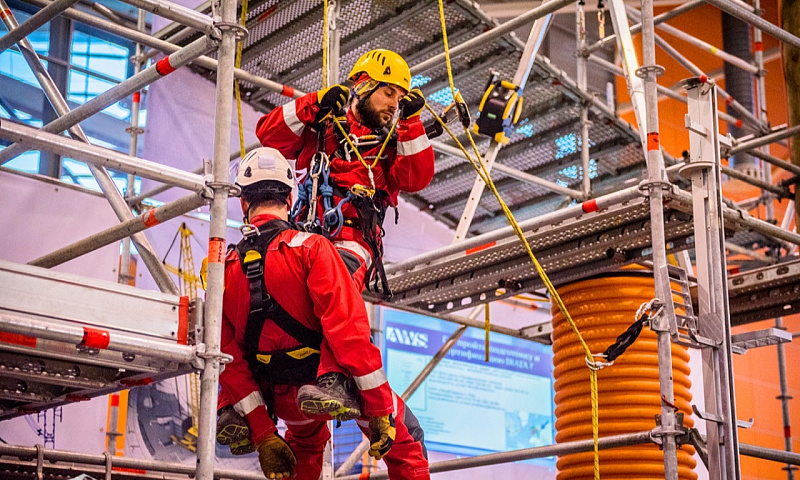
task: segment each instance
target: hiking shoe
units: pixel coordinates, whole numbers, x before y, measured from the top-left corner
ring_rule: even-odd
[[[250,432],[246,421],[236,412],[232,406],[225,406],[219,412],[216,434],[216,439],[219,444],[229,446],[230,450],[233,455],[245,455],[255,451],[255,447],[251,442],[249,436]]]
[[[352,381],[339,372],[331,372],[318,377],[315,385],[303,385],[298,392],[298,405],[301,411],[309,416],[342,421],[354,419],[361,416],[361,412],[355,387]]]

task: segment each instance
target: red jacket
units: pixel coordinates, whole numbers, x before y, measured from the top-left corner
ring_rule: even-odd
[[[364,303],[339,255],[330,242],[321,236],[287,229],[270,244],[265,257],[265,275],[267,291],[292,317],[312,329],[322,333],[337,362],[352,375],[360,391],[364,413],[367,417],[387,415],[393,411],[392,393],[383,370],[380,350],[370,342],[370,327]],[[227,364],[219,377],[224,396],[233,404],[236,411],[246,418],[251,429],[251,440],[257,442],[276,431],[276,427],[268,415],[260,389],[244,357],[244,336],[250,305],[249,284],[240,266],[238,254],[233,250],[226,259],[221,346],[222,351],[233,356],[233,361]],[[299,343],[272,322],[266,321],[260,339],[259,350],[271,351],[299,348]],[[252,219],[253,224],[261,225],[278,217],[267,215],[259,215]]]
[[[396,206],[399,192],[416,192],[426,187],[433,178],[435,156],[419,115],[408,119],[400,119],[397,128],[397,148],[385,148],[381,159],[373,170],[376,189],[387,192],[391,206]],[[317,147],[317,134],[310,126],[319,110],[316,100],[316,91],[273,110],[258,121],[256,134],[263,146],[276,148],[287,158],[297,160],[296,168],[299,172],[308,167]],[[344,159],[331,157],[331,177],[337,186],[347,189],[356,184],[371,187],[367,169],[355,157],[349,162]],[[351,134],[358,136],[374,134],[373,130],[359,123],[348,108],[347,117]],[[328,129],[326,141],[326,153],[331,156],[339,146],[332,124]],[[361,154],[365,161],[371,165],[380,148],[378,144],[372,149]],[[358,217],[355,208],[347,204],[343,210],[345,219],[354,220]],[[340,235],[341,239],[362,241],[346,228]],[[320,204],[320,214],[324,213]]]

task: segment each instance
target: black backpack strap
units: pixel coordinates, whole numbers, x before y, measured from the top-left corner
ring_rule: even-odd
[[[304,346],[319,349],[322,339],[322,334],[310,329],[294,318],[267,292],[264,274],[266,269],[264,260],[268,247],[280,233],[293,228],[289,223],[281,220],[273,220],[259,227],[259,233],[244,239],[236,246],[240,259],[242,270],[248,280],[250,297],[250,309],[245,331],[245,353],[250,364],[256,361],[260,337],[266,320],[269,319]]]

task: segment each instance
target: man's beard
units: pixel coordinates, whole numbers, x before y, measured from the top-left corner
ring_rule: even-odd
[[[356,108],[358,113],[361,118],[361,123],[373,130],[378,130],[384,127],[388,122],[383,121],[380,113],[376,111],[369,105],[369,98],[356,102]]]

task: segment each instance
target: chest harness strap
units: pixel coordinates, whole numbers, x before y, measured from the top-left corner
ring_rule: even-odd
[[[273,220],[263,225],[246,237],[235,247],[239,255],[242,270],[248,280],[250,297],[250,307],[245,332],[245,357],[255,377],[267,381],[272,385],[297,385],[315,381],[319,363],[319,350],[322,339],[322,334],[309,328],[294,318],[267,292],[265,277],[265,258],[268,247],[281,232],[292,229],[290,224],[281,220]],[[263,328],[268,319],[300,343],[299,347],[290,350],[272,351],[259,351],[259,342]]]

